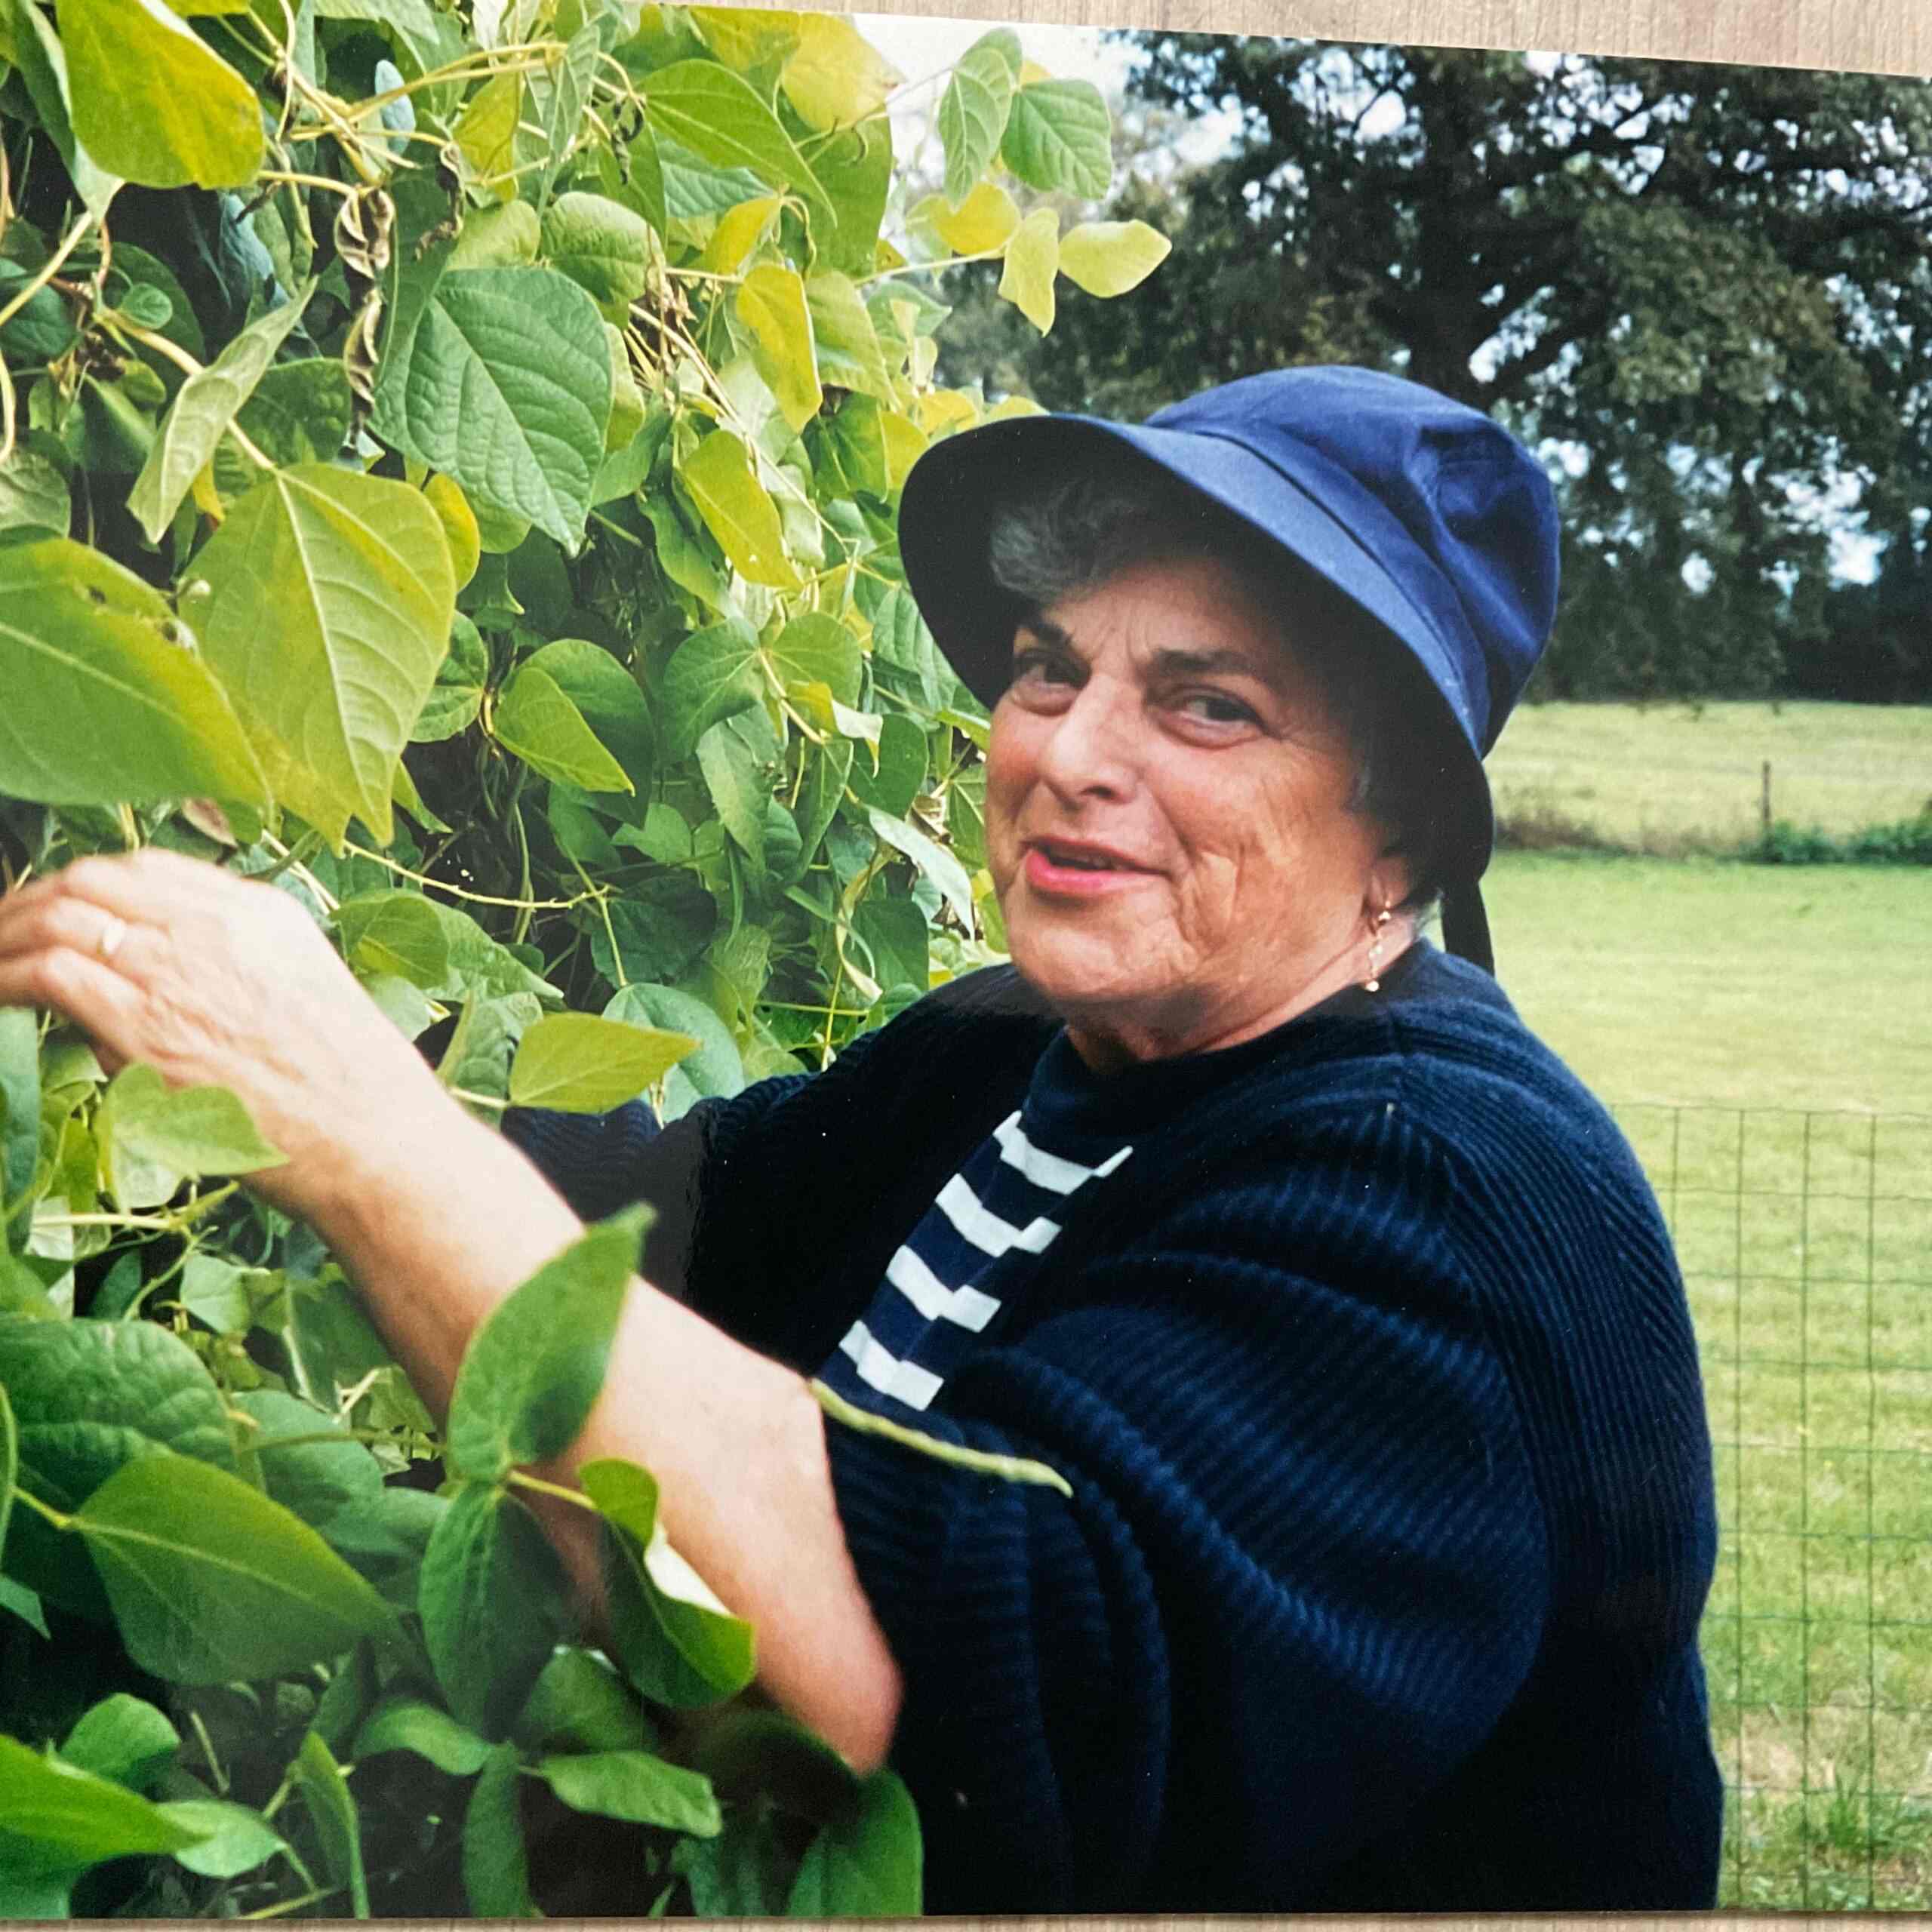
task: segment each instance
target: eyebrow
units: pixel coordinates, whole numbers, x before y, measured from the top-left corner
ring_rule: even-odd
[[[1267,675],[1248,653],[1232,648],[1190,650],[1165,647],[1155,654],[1151,666],[1156,675],[1171,677],[1231,673],[1249,676],[1266,684]],[[1017,627],[1045,643],[1077,656],[1080,654],[1073,638],[1063,626],[1041,615],[1023,618]]]

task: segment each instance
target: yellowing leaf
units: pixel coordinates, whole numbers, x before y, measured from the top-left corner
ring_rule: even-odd
[[[734,7],[691,8],[691,20],[721,62],[740,72],[746,72],[768,60],[783,57],[798,45],[801,15],[793,11]]]
[[[1018,83],[1023,87],[1054,78],[1050,71],[1031,58],[1024,58],[1018,74]]]
[[[885,450],[889,486],[895,491],[900,488],[912,466],[928,447],[928,438],[912,420],[895,411],[881,411],[879,420]]]
[[[979,411],[973,398],[961,391],[943,390],[918,397],[914,406],[919,426],[929,437],[971,426],[977,420]]]
[[[515,197],[515,134],[523,107],[523,76],[515,72],[497,75],[485,83],[470,99],[454,128],[456,144],[475,184],[493,193],[500,202],[508,202]]]
[[[729,431],[712,432],[677,470],[708,527],[733,565],[749,581],[788,591],[801,587],[796,570],[785,552],[779,512],[755,473],[745,444]]]
[[[770,387],[790,429],[797,432],[818,412],[823,398],[817,370],[812,322],[804,282],[796,271],[789,266],[766,263],[751,269],[738,291],[735,303],[739,317],[752,331],[755,364]]]
[[[700,259],[700,266],[707,272],[723,275],[734,274],[761,240],[783,204],[777,196],[760,196],[740,203],[721,214]]]
[[[1103,297],[1117,297],[1134,288],[1158,266],[1171,250],[1170,240],[1146,223],[1137,220],[1124,222],[1094,222],[1076,226],[1060,238],[1059,262],[1060,270],[1088,293]]]
[[[253,180],[265,152],[260,111],[254,90],[158,0],[62,0],[58,20],[71,90],[73,133],[100,166],[134,182],[155,188],[239,186]]]
[[[481,540],[478,521],[460,485],[451,477],[438,472],[429,476],[423,492],[441,525],[450,552],[455,586],[459,591],[469,582],[480,562]]]
[[[925,198],[912,211],[912,219],[929,227],[946,247],[958,255],[979,254],[1001,247],[1021,224],[1019,209],[1008,191],[998,184],[983,181],[975,186],[955,211],[941,195]]]
[[[515,1105],[594,1112],[606,1112],[639,1095],[699,1045],[692,1035],[577,1013],[562,1013],[542,1018],[525,1033],[509,1073],[509,1097]]]
[[[793,108],[809,125],[820,131],[857,122],[879,109],[904,77],[872,47],[843,15],[813,12],[798,15],[798,41],[781,75],[781,85]]]
[[[986,411],[985,420],[989,422],[1002,420],[1014,417],[1037,415],[1046,413],[1041,405],[1031,398],[1018,395],[1007,398]]]
[[[1028,216],[1008,245],[998,294],[1011,302],[1044,334],[1051,328],[1055,314],[1054,279],[1059,262],[1058,215],[1051,208],[1042,208]]]
[[[315,463],[277,471],[239,502],[196,558],[195,568],[212,592],[202,625],[208,658],[223,681],[278,798],[338,845],[350,815],[359,815],[383,844],[391,838],[392,772],[448,648],[455,589],[442,524],[423,494],[402,483]]]

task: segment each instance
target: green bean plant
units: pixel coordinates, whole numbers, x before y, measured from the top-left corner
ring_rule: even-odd
[[[574,0],[0,0],[0,888],[94,852],[165,845],[275,883],[321,921],[376,1002],[481,1118],[520,1103],[597,1111],[646,1093],[664,1113],[826,1059],[937,982],[997,954],[982,826],[984,715],[943,665],[904,585],[894,534],[898,488],[928,442],[1011,408],[934,380],[948,266],[998,259],[1002,293],[1044,330],[1062,278],[1099,296],[1132,287],[1167,248],[1145,226],[1078,219],[1110,180],[1109,115],[1094,88],[1040,73],[1004,29],[909,85],[839,16]],[[915,1912],[920,1905],[917,1817],[890,1770],[865,1777],[757,1697],[755,1642],[664,1540],[648,1472],[607,1460],[565,1487],[537,1474],[582,1428],[639,1248],[641,1209],[599,1224],[518,1290],[475,1335],[440,1427],[408,1386],[330,1254],[244,1185],[275,1158],[234,1095],[128,1066],[109,1079],[85,1039],[46,1014],[0,1015],[0,1916]],[[540,1517],[580,1512],[600,1538],[606,1611],[586,1630]],[[938,146],[930,181],[895,157],[888,106],[916,97]]]

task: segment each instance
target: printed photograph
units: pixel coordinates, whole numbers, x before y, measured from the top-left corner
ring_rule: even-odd
[[[1797,67],[589,0],[0,0],[0,1918],[342,1918],[1932,1909],[1932,82]]]

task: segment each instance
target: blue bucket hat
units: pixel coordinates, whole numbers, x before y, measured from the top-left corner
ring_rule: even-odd
[[[1017,485],[1094,457],[1140,459],[1220,506],[1318,574],[1377,622],[1423,675],[1404,682],[1432,712],[1441,750],[1445,943],[1488,968],[1493,964],[1477,881],[1494,849],[1494,811],[1482,764],[1546,643],[1553,620],[1558,571],[1558,524],[1553,489],[1540,464],[1521,444],[1484,415],[1404,379],[1355,368],[1309,367],[1269,372],[1229,383],[1159,411],[1138,426],[1076,414],[1014,417],[965,432],[934,446],[913,465],[903,491],[899,536],[907,581],[939,646],[964,685],[990,708],[1008,683],[1016,604],[990,575],[987,538],[995,510]]]

